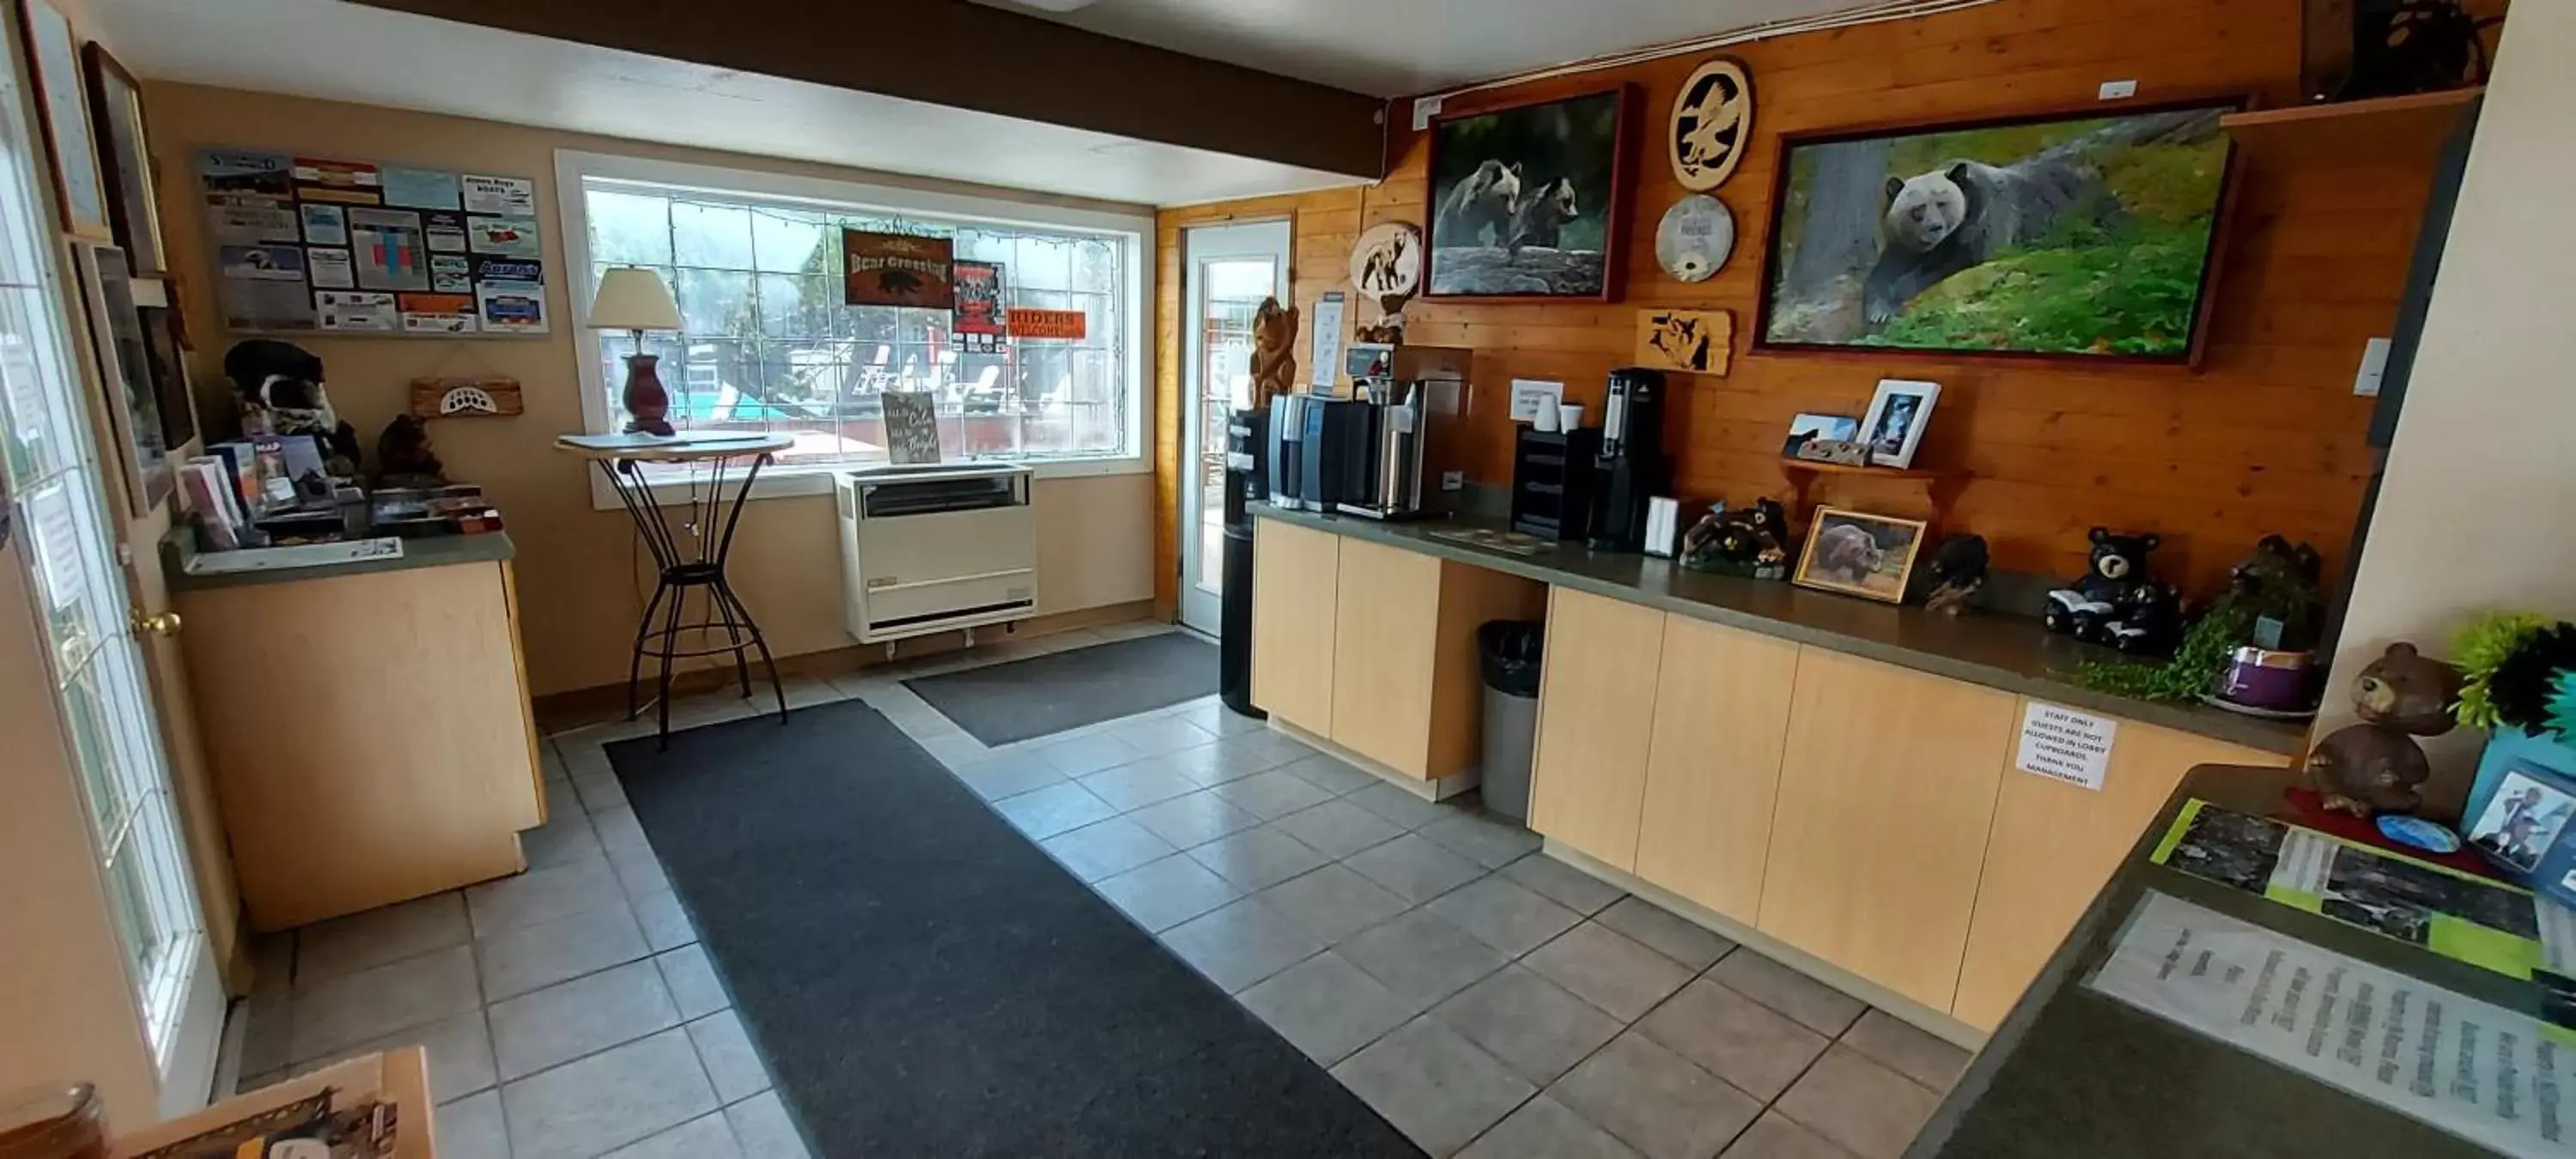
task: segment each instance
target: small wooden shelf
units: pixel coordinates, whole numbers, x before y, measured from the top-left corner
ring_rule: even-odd
[[[2269,161],[2370,158],[2381,163],[2404,165],[2436,153],[2458,120],[2462,109],[2485,90],[2481,85],[2438,92],[2343,102],[2320,103],[2227,114],[2220,123],[2255,159]]]
[[[1949,508],[1961,489],[1972,478],[1968,472],[1852,465],[1784,457],[1778,461],[1793,491],[1791,515],[1802,522],[1812,509],[1810,495],[1818,475],[1833,475],[1912,482],[1921,485],[1932,509],[1931,523],[1935,532],[1948,521]]]

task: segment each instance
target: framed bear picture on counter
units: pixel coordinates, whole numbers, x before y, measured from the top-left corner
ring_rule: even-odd
[[[1788,139],[1778,175],[1756,347],[1768,350],[1908,350],[2088,360],[2193,363],[2201,345],[2232,174],[2233,147],[2219,120],[2243,102],[2227,100],[1914,129],[1882,130]]]

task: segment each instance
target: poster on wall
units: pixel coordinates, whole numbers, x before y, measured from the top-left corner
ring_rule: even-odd
[[[848,305],[909,307],[948,310],[955,306],[951,270],[954,246],[949,238],[844,230],[845,300]]]
[[[1013,337],[1020,339],[1082,340],[1087,337],[1087,314],[1078,310],[1015,308],[1008,312],[1008,323]]]
[[[205,149],[195,155],[201,202],[216,252],[217,292],[227,329],[243,332],[310,332],[424,336],[543,335],[551,329],[544,293],[547,277],[533,180],[390,165],[363,159],[310,157],[241,149]]]
[[[957,261],[952,264],[955,304],[952,311],[951,330],[961,351],[968,353],[998,353],[1008,332],[1006,308],[1003,304],[1003,266],[995,262]]]

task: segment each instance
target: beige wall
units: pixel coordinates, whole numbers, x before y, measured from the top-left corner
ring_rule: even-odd
[[[2353,676],[2391,641],[2411,640],[2440,655],[2454,629],[2472,614],[2493,609],[2526,609],[2576,619],[2576,537],[2568,533],[2568,514],[2576,511],[2576,461],[2566,442],[2576,427],[2576,391],[2568,385],[2576,338],[2567,321],[2565,271],[2576,267],[2576,235],[2564,225],[2566,191],[2576,187],[2576,130],[2566,118],[2576,93],[2576,4],[2518,4],[2507,26],[2355,585],[2321,731],[2350,721],[2347,689]],[[2484,734],[2463,730],[2430,745],[2450,782],[2472,761]]]
[[[540,695],[621,682],[648,580],[632,566],[640,547],[623,512],[594,510],[583,463],[549,449],[555,435],[582,427],[577,358],[565,286],[560,278],[548,288],[555,333],[543,339],[450,340],[330,337],[297,339],[326,362],[333,401],[367,446],[404,404],[408,381],[422,375],[507,375],[523,382],[528,413],[515,418],[440,422],[430,432],[451,476],[483,485],[502,511],[520,551],[518,570],[530,681]],[[173,264],[186,283],[184,303],[197,348],[200,395],[220,380],[221,355],[237,337],[220,329],[189,157],[198,147],[224,145],[353,157],[534,178],[551,268],[563,269],[554,178],[557,148],[634,155],[1131,212],[1141,207],[1113,206],[375,107],[147,81],[147,110],[162,181]],[[1039,485],[1041,612],[1058,612],[1149,599],[1152,488],[1149,474],[1044,480]],[[747,509],[735,544],[732,575],[737,588],[781,656],[849,646],[842,622],[837,533],[828,496],[757,500]]]

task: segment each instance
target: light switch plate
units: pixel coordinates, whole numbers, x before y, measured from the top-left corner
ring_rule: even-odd
[[[2392,340],[2386,337],[2375,337],[2368,340],[2363,359],[2354,383],[2354,395],[2362,397],[2377,397],[2381,392],[2384,376],[2393,345]]]
[[[2102,82],[2099,89],[2099,100],[2115,100],[2133,98],[2138,92],[2138,82],[2132,78]]]
[[[1451,492],[1463,490],[1464,484],[1464,475],[1463,470],[1447,470],[1441,474],[1441,489],[1445,492]]]

